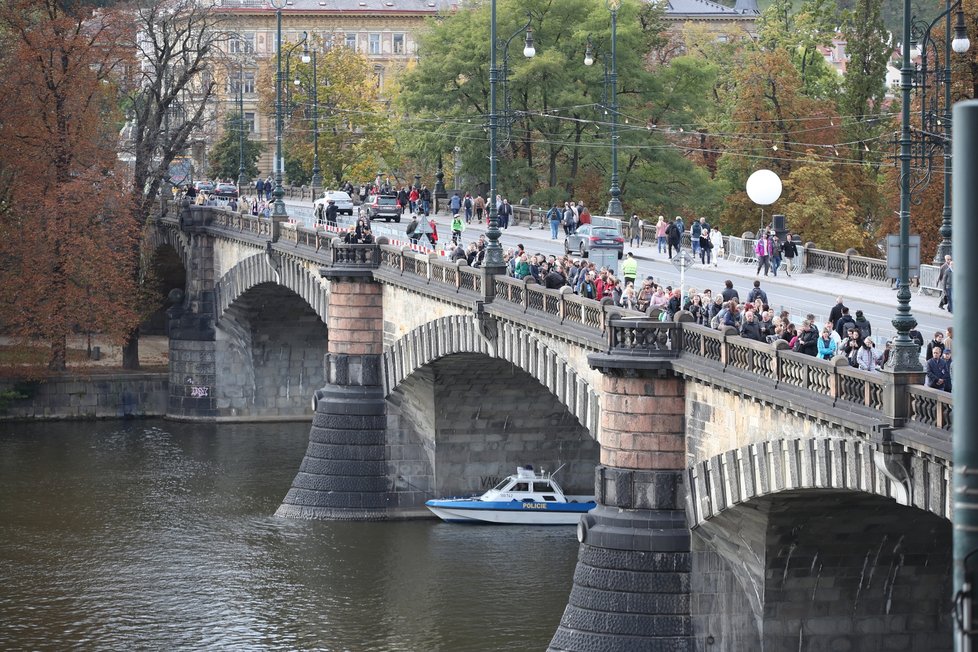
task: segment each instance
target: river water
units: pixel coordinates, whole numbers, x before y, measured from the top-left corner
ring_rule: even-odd
[[[460,526],[431,521],[368,523],[300,521],[273,517],[303,458],[309,424],[201,425],[154,420],[0,424],[0,650],[394,650],[398,651],[543,650],[556,629],[570,590],[578,546],[573,527]]]

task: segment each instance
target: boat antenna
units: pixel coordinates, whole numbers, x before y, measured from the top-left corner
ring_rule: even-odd
[[[565,465],[566,467],[566,463],[565,463],[563,464],[562,464],[554,471],[550,474],[551,477],[555,476]]]

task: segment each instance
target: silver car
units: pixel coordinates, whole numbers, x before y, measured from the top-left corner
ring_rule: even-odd
[[[578,227],[574,233],[566,236],[564,244],[565,253],[570,254],[575,253],[583,257],[587,257],[591,249],[607,249],[616,250],[618,259],[623,258],[624,242],[622,234],[617,228],[609,226],[601,226],[589,224],[585,224]]]
[[[339,213],[353,216],[354,206],[352,199],[348,193],[341,191],[325,191],[322,198],[316,200],[315,205],[325,204],[331,199],[337,207]]]

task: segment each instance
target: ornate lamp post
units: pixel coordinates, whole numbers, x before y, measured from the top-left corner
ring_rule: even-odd
[[[486,248],[484,267],[492,273],[498,273],[504,266],[503,254],[499,239],[501,235],[496,208],[498,153],[497,140],[498,121],[497,106],[497,88],[499,77],[499,70],[497,64],[497,45],[496,0],[491,0],[490,66],[489,74],[490,90],[489,137],[490,185],[488,208],[489,224],[486,234],[488,241]],[[509,42],[525,29],[527,33],[523,53],[528,59],[536,55],[528,20],[526,25],[516,32],[502,44],[504,51],[508,50]]]
[[[245,124],[243,108],[243,66],[239,65],[238,92],[239,139],[239,172],[237,181],[239,196],[244,188],[248,185],[244,160],[244,136]]]
[[[319,130],[318,107],[318,83],[317,60],[317,50],[314,46],[311,53],[313,82],[313,127],[314,153],[311,184],[315,193],[322,187],[322,180],[318,149]]]
[[[603,55],[605,70],[604,78],[606,101],[610,95],[611,131],[611,156],[612,170],[611,175],[610,198],[606,212],[606,216],[621,218],[625,216],[620,200],[620,190],[618,170],[618,112],[616,59],[617,13],[621,5],[621,0],[607,0],[607,5],[611,15],[611,45],[610,72],[607,58]],[[594,62],[592,42],[589,35],[586,49],[584,63],[588,66],[592,66]]]
[[[276,37],[276,139],[275,170],[275,185],[272,195],[274,200],[272,218],[280,220],[286,220],[288,216],[283,199],[285,193],[282,184],[283,165],[282,152],[282,47],[282,10],[286,4],[286,0],[269,0],[276,11],[277,24]]]
[[[944,256],[951,254],[952,220],[951,182],[952,172],[950,145],[952,124],[951,115],[951,52],[964,53],[971,47],[965,28],[961,0],[945,0],[945,10],[928,24],[914,19],[911,28],[911,45],[919,38],[921,59],[920,78],[920,112],[921,126],[919,151],[923,166],[928,170],[925,179],[929,179],[931,151],[936,147],[940,147],[943,155],[944,175],[942,222],[939,231],[942,239],[935,251],[934,265],[943,264]],[[931,30],[943,19],[944,25],[943,60],[939,58],[938,45],[931,36]],[[933,49],[935,59],[933,88],[935,92],[928,98],[928,49]],[[956,23],[952,40],[952,12],[956,9]],[[943,99],[943,107],[939,106]]]

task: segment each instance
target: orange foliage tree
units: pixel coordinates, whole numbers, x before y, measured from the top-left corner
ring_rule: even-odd
[[[0,322],[7,335],[50,344],[49,370],[65,370],[68,338],[74,332],[96,332],[119,341],[139,320],[133,307],[136,290],[133,255],[140,233],[129,205],[130,192],[122,174],[115,173],[118,122],[112,81],[121,61],[112,15],[77,5],[68,10],[58,0],[7,0],[0,4],[0,29],[5,39],[0,86],[0,138],[6,145],[0,152],[0,168],[9,176],[8,199],[0,216]]]

